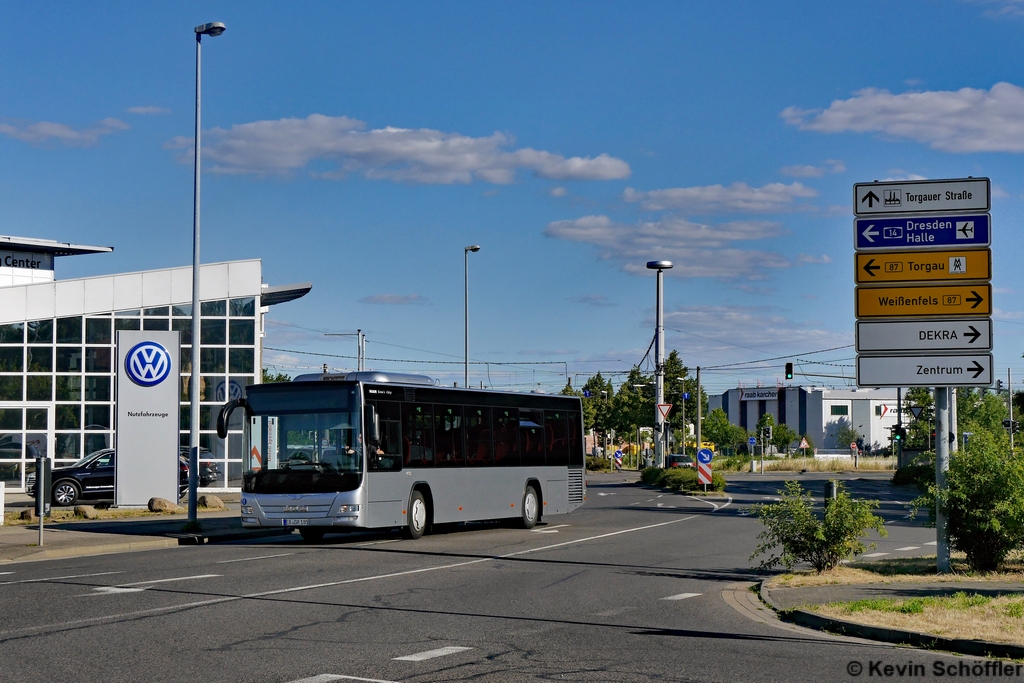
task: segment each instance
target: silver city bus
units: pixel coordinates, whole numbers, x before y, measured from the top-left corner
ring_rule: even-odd
[[[320,540],[327,531],[402,527],[409,538],[420,538],[433,524],[514,518],[530,529],[544,516],[566,513],[584,504],[585,494],[582,406],[578,397],[439,387],[424,376],[377,372],[356,372],[343,375],[304,375],[290,382],[247,386],[245,396],[225,404],[218,417],[218,432],[223,438],[229,426],[242,422],[248,463],[241,501],[241,521],[245,527],[294,527],[306,541]]]

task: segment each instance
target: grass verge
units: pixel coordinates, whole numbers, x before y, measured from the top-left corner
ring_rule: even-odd
[[[803,609],[830,617],[849,620],[874,626],[929,633],[949,638],[974,639],[1024,645],[1024,594],[1011,594],[993,597],[961,591],[950,596],[920,597],[905,599],[891,599],[881,598],[807,606]]]
[[[98,519],[103,520],[127,518],[168,516],[174,514],[183,514],[187,512],[187,508],[180,506],[173,512],[152,512],[142,509],[127,509],[123,510],[111,509],[97,509]],[[44,520],[45,524],[85,521],[86,517],[77,515],[71,510],[62,509],[52,511],[51,516]],[[26,525],[33,526],[38,525],[38,521],[31,521],[20,519],[20,510],[16,512],[4,512],[4,526],[11,526]],[[198,512],[224,512],[225,508],[208,508],[200,506]]]
[[[830,585],[877,583],[952,583],[966,581],[1024,582],[1024,557],[1018,555],[1011,558],[1001,572],[974,572],[969,570],[965,556],[955,552],[951,558],[952,573],[936,574],[936,556],[902,558],[869,562],[852,562],[829,571],[817,574],[810,570],[777,575],[768,581],[768,588],[791,588]]]
[[[895,470],[896,459],[892,457],[860,457],[856,469],[852,458],[798,458],[792,458],[765,460],[764,467],[766,472],[775,471],[837,472],[854,471],[872,471]]]

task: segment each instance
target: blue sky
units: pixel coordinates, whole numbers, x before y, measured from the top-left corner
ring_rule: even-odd
[[[993,181],[996,365],[1024,377],[1024,308],[1017,268],[1024,241],[1013,227],[1024,217],[1024,2],[756,3],[7,3],[0,5],[0,233],[115,246],[115,252],[97,256],[59,259],[58,278],[184,265],[191,261],[194,26],[208,21],[225,21],[228,31],[204,42],[203,261],[261,258],[268,284],[312,281],[312,294],[270,310],[266,361],[285,371],[327,363],[350,368],[354,361],[308,354],[353,355],[355,344],[321,334],[364,329],[371,358],[457,361],[462,358],[463,246],[478,243],[482,250],[470,255],[471,357],[490,363],[490,383],[558,389],[566,372],[621,372],[643,357],[653,334],[654,280],[642,267],[648,259],[669,258],[677,264],[666,279],[667,348],[677,348],[688,365],[705,367],[794,354],[808,373],[853,374],[852,183],[887,178],[990,176]],[[705,375],[710,391],[761,381],[771,386],[782,375],[783,360]],[[371,361],[370,365],[461,379],[461,365]],[[487,366],[474,366],[474,382],[487,381]]]

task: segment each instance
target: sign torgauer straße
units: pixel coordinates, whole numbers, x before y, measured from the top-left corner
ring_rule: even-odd
[[[856,318],[890,318],[928,316],[933,317],[956,316],[987,316],[991,314],[991,284],[972,285],[905,286],[883,287],[858,287],[855,292]]]
[[[947,180],[903,181],[875,183],[859,183],[854,185],[854,212],[858,215],[897,214],[910,213],[988,211],[990,207],[990,182],[988,178],[968,178]]]

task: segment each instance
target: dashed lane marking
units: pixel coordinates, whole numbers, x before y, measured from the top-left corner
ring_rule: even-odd
[[[876,553],[871,553],[862,555],[862,557],[867,558],[879,557],[888,555],[891,553],[885,552],[874,552]]]
[[[199,575],[138,582],[113,586],[102,586],[94,588],[94,594],[100,595],[139,592],[147,590],[155,584],[188,580],[211,578],[222,576],[218,574],[206,574],[204,575]]]
[[[924,543],[924,545],[931,546],[935,546],[937,545],[937,541],[932,541]]]
[[[254,557],[233,559],[220,561],[216,562],[216,564],[231,563],[243,561],[251,561],[255,560],[266,559],[289,556],[293,555],[295,553],[282,553],[278,554],[261,556]]]
[[[601,496],[611,496],[616,495],[616,493],[600,492],[596,495]]]
[[[675,595],[662,598],[660,600],[667,600],[672,601],[683,600],[688,598],[697,597],[703,594],[699,593],[683,593]]]
[[[0,585],[8,585],[61,580],[65,579],[82,578],[127,573],[124,571],[112,571],[108,572],[103,572],[75,575],[71,575],[43,578],[16,580],[18,581],[9,581],[0,583]]]
[[[16,573],[14,572],[0,572],[0,575],[10,575]]]
[[[403,539],[383,539],[385,540],[380,540],[368,542],[360,544],[356,544],[355,547],[364,547],[382,544],[393,543],[401,541]]]
[[[417,662],[467,651],[473,649],[470,647],[451,646],[422,652],[400,657],[393,658],[396,661],[406,661]]]
[[[332,681],[348,680],[353,681],[359,681],[367,683],[398,683],[398,682],[379,679],[374,679],[344,675],[328,674],[321,674],[316,676],[295,680],[287,683],[328,683]]]
[[[638,505],[642,503],[639,501],[631,503],[628,505]]]
[[[900,551],[910,551],[920,549],[920,546],[905,546],[907,547],[898,548],[895,550]]]
[[[557,533],[557,529],[571,526],[567,524],[561,524],[559,525],[547,526],[543,528],[536,528],[531,531],[538,533]]]

